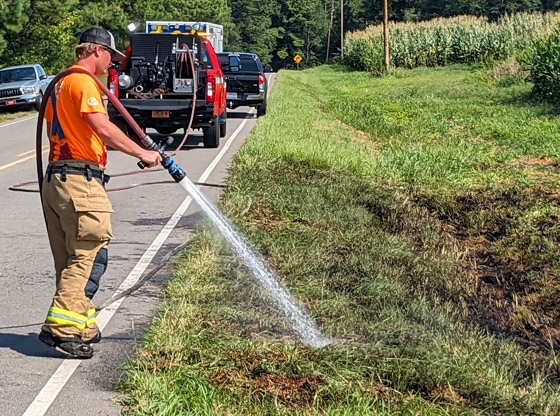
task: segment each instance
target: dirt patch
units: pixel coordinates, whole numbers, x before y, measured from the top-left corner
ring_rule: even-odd
[[[432,399],[449,403],[464,405],[468,403],[466,399],[461,396],[453,387],[449,385],[444,385],[446,386],[441,386],[437,388],[430,392],[428,396]]]
[[[543,180],[554,181],[560,179],[560,163],[552,159],[548,158],[541,159],[528,156],[522,158],[513,160],[511,164],[516,167],[524,170],[525,173],[531,177]]]
[[[560,168],[560,163],[550,158],[546,158],[542,159],[536,158],[529,156],[522,157],[524,158],[514,160],[516,161],[513,162],[519,165],[532,166],[538,166],[549,167]]]
[[[246,221],[257,227],[265,229],[268,231],[275,231],[282,227],[282,226],[286,221],[282,218],[278,212],[270,208],[263,204],[262,200],[253,203],[253,209],[249,210],[246,215]],[[256,206],[259,209],[255,209]]]
[[[316,392],[326,384],[320,377],[308,377],[288,376],[270,373],[262,373],[253,380],[251,387],[253,393],[268,395],[273,395],[284,404],[288,404],[302,406],[308,406],[312,404]]]
[[[230,365],[222,367],[210,380],[213,385],[237,390],[247,394],[256,394],[264,398],[270,395],[284,404],[306,407],[312,404],[316,393],[327,384],[320,376],[306,376],[284,375],[271,371],[269,366],[281,365],[286,360],[282,353],[271,351],[240,351],[230,350],[225,353],[233,361]]]

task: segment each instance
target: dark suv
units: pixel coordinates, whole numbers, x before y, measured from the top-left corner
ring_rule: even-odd
[[[266,114],[267,92],[267,80],[263,66],[257,54],[234,52],[223,52],[216,54],[224,75],[226,83],[226,101],[229,108],[236,108],[242,106],[249,106],[257,108],[257,117]]]

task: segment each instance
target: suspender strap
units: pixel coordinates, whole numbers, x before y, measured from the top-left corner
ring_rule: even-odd
[[[67,180],[66,174],[67,176],[67,170],[68,166],[67,165],[63,165],[60,172],[61,174],[61,181],[64,182]]]
[[[89,165],[85,165],[85,175],[88,181],[91,181],[92,177],[92,170],[91,170]]]

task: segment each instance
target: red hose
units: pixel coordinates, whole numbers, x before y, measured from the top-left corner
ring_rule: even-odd
[[[147,135],[139,126],[125,108],[101,81],[90,72],[80,68],[71,68],[61,72],[53,79],[44,92],[44,97],[39,110],[36,133],[36,148],[37,174],[40,193],[42,191],[43,173],[43,167],[41,154],[42,146],[42,141],[43,119],[47,104],[49,100],[52,91],[57,82],[62,78],[73,73],[82,73],[91,76],[93,79],[115,107],[122,115],[140,139],[145,139]]]

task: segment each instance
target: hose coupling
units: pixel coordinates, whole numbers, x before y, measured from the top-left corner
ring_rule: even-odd
[[[167,169],[169,173],[175,181],[175,182],[179,182],[184,178],[186,177],[186,173],[177,165],[174,162],[170,157],[166,157],[162,162],[162,166],[166,169]]]

